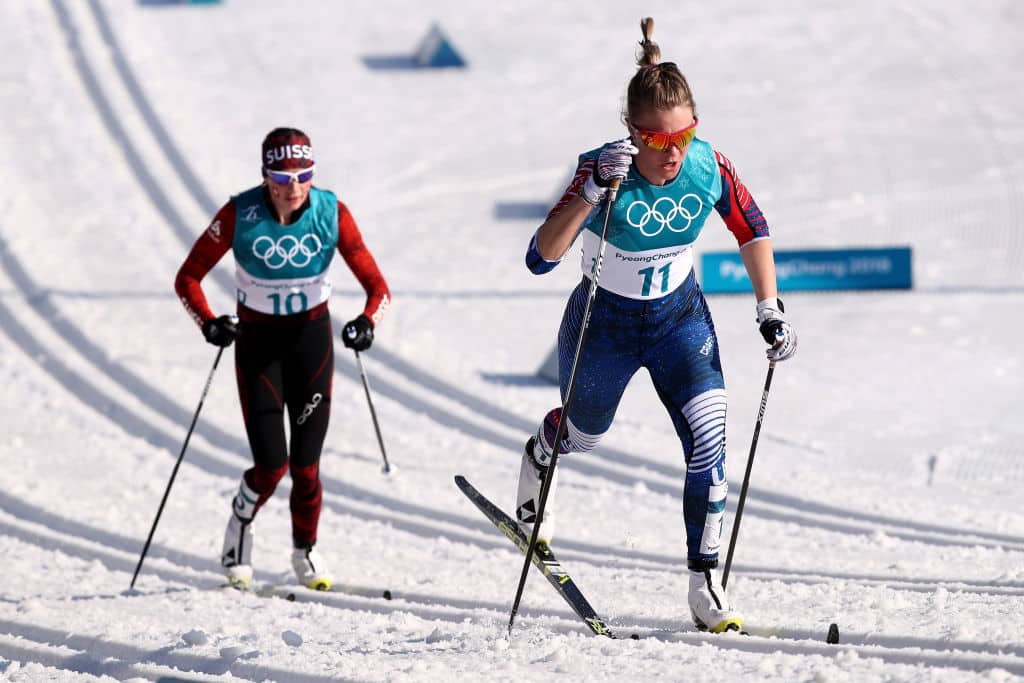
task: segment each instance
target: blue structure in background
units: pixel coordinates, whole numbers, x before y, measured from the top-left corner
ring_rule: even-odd
[[[781,291],[892,289],[912,289],[912,253],[910,247],[785,251],[775,251],[778,287]],[[738,252],[709,252],[701,255],[701,287],[707,293],[728,293],[751,292],[752,286]]]
[[[461,67],[467,66],[466,62],[455,49],[448,38],[441,29],[439,25],[434,23],[421,43],[415,54],[415,58],[418,66],[430,68]]]
[[[571,186],[576,170],[575,162],[569,168],[568,173],[564,180],[556,186],[555,191],[548,201],[531,201],[499,200],[494,203],[494,217],[499,220],[531,220],[538,221],[538,225],[546,219],[548,214],[562,197],[567,187]]]
[[[412,55],[397,55],[369,56],[363,57],[364,64],[371,69],[410,69],[433,68],[463,68],[467,66],[467,62],[454,47],[451,41],[435,22]]]
[[[508,201],[500,200],[495,202],[494,211],[495,218],[499,220],[530,220],[543,221],[554,203],[535,202],[531,201]]]

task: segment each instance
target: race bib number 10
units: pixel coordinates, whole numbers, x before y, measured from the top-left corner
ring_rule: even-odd
[[[304,312],[329,299],[332,286],[329,281],[318,277],[307,281],[291,281],[286,284],[278,281],[261,282],[252,278],[237,277],[237,301],[251,309],[264,313],[277,316],[291,315]]]

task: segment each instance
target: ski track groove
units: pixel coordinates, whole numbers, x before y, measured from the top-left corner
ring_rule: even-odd
[[[0,635],[0,658],[23,662],[34,662],[41,665],[98,677],[109,676],[117,680],[140,677],[156,680],[169,675],[175,681],[183,671],[190,676],[196,673],[219,677],[229,674],[244,680],[285,680],[300,683],[320,683],[349,680],[331,676],[320,676],[249,663],[240,658],[205,656],[176,651],[178,645],[151,650],[124,643],[86,636],[78,636],[67,632],[14,621],[0,620],[0,633],[15,638],[14,643]],[[17,642],[25,640],[48,649],[41,651]],[[142,665],[122,660],[133,660],[147,663]]]
[[[865,656],[909,664],[926,663],[933,666],[947,666],[975,671],[995,665],[1015,673],[1024,673],[1024,665],[1019,660],[1023,653],[1021,647],[1001,647],[997,653],[991,646],[978,643],[881,636],[873,634],[843,634],[844,645],[838,647],[810,642],[769,641],[766,646],[761,639],[740,639],[729,646],[754,652],[772,652],[782,650],[797,653],[832,654],[843,649],[855,649]],[[271,669],[233,663],[214,662],[206,658],[186,656],[164,650],[150,653],[119,643],[105,643],[94,638],[70,636],[65,633],[16,622],[0,621],[0,631],[11,631],[44,645],[91,653],[87,655],[48,654],[63,668],[98,675],[116,675],[113,671],[140,675],[140,667],[113,661],[98,661],[97,655],[114,660],[127,654],[137,659],[157,665],[218,675],[228,672],[241,676],[274,673]],[[189,244],[193,236],[189,228],[160,189],[140,155],[136,153],[88,65],[88,57],[75,36],[75,29],[63,0],[52,0],[61,28],[68,38],[67,44],[79,74],[101,118],[125,155],[129,166],[153,203],[184,243]],[[970,544],[1003,547],[1022,544],[1021,538],[897,520],[878,515],[856,513],[787,496],[758,491],[758,498],[780,505],[801,504],[823,517],[858,518],[864,523],[908,531],[902,533],[886,530],[892,536],[944,545]],[[198,203],[212,213],[216,208],[167,135],[134,77],[98,0],[89,0],[89,6],[112,53],[118,73],[168,159]],[[4,322],[4,332],[58,382],[72,381],[65,385],[81,401],[92,407],[118,401],[107,396],[87,379],[48,353],[37,359],[40,347],[30,332],[0,302],[0,317]],[[428,390],[440,392],[478,414],[520,431],[531,432],[533,425],[496,405],[488,403],[435,377],[382,348],[380,356],[396,370]],[[177,441],[128,409],[119,405],[114,414],[97,412],[123,429],[174,452]],[[120,366],[101,359],[94,346],[78,330],[74,330],[77,341],[84,342],[82,355],[98,370],[112,371],[112,378],[126,388],[139,389],[143,382]],[[110,545],[120,552],[128,553],[131,539],[102,532],[69,520],[60,520],[64,529],[75,524],[90,542]],[[639,465],[676,480],[681,478],[683,470],[621,452],[605,449],[623,464]],[[150,387],[146,387],[148,405],[170,419],[178,421],[187,412]],[[479,427],[448,414],[447,419],[435,408],[427,411],[431,418],[470,436],[479,437]],[[4,523],[0,525],[5,533],[49,548],[55,542],[51,537]],[[200,566],[210,564],[205,559],[164,548],[150,557]],[[10,643],[0,643],[0,654],[19,660],[38,661],[39,654]],[[201,459],[204,470],[216,476],[234,477],[234,470],[207,453]],[[431,406],[389,383],[382,383],[387,385],[389,397],[417,409]],[[50,312],[40,316],[60,333],[69,331],[69,323],[55,324],[60,318],[47,293],[43,309]],[[488,429],[485,441],[517,451],[521,444],[515,440]],[[832,576],[814,572],[824,580],[839,578],[863,582],[876,581],[892,586],[913,583],[885,578]],[[694,633],[673,633],[663,637],[668,640],[693,644],[706,644],[709,637]],[[99,559],[97,550],[63,542],[61,549],[70,554],[90,559]],[[0,508],[25,511],[26,504],[0,493]],[[461,600],[472,615],[480,608],[500,612],[504,606]],[[134,563],[107,552],[101,559],[108,566],[121,564],[128,572]],[[191,585],[195,577],[182,578],[181,573],[149,569],[153,573]],[[780,519],[806,524],[814,521],[814,515],[791,515]],[[0,243],[0,253],[9,272],[13,258],[4,243]],[[872,529],[846,523],[837,526],[852,533],[866,533]],[[213,433],[218,444],[241,441],[217,430]],[[607,550],[585,544],[575,544],[577,552],[585,554]],[[608,478],[611,468],[590,466],[589,473]],[[978,589],[1016,589],[1014,585],[977,584]],[[298,677],[288,671],[290,680],[321,681],[326,679],[314,676]],[[439,605],[448,606],[461,601],[441,597]],[[921,580],[920,584],[931,589],[945,584]],[[454,524],[466,526],[464,518],[448,515]],[[970,584],[956,582],[957,590],[974,590]],[[409,531],[418,535],[435,530],[418,527]],[[392,500],[378,495],[380,502],[374,504],[386,507]],[[346,369],[350,378],[355,378],[354,366],[348,362]],[[366,516],[363,510],[345,510],[347,514]],[[481,545],[475,535],[463,542]],[[657,483],[663,491],[674,495],[675,491]],[[808,575],[791,574],[804,582]],[[625,476],[614,476],[615,481],[626,482]],[[921,653],[919,649],[935,649],[935,653]],[[420,508],[407,514],[420,515],[424,511]],[[917,648],[913,653],[899,652],[906,648]],[[981,543],[965,540],[974,538],[986,539]],[[336,501],[330,501],[333,508],[342,509]],[[563,551],[573,554],[568,543]],[[332,596],[328,604],[341,601]],[[419,596],[436,601],[437,596]],[[486,528],[482,522],[472,528]],[[832,528],[825,524],[814,524],[824,528]],[[431,517],[441,516],[430,510]],[[774,575],[765,580],[778,580]],[[392,518],[380,516],[390,523]],[[579,630],[575,624],[569,631]],[[30,514],[44,514],[37,510]],[[948,537],[944,543],[940,536]]]

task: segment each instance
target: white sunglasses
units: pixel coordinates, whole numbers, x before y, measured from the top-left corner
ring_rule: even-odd
[[[263,170],[267,178],[277,185],[287,185],[294,181],[298,183],[304,183],[308,182],[314,177],[315,165],[295,172],[282,171],[274,170],[264,167]]]

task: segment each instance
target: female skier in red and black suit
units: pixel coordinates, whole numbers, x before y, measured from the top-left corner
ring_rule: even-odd
[[[371,346],[374,330],[390,303],[389,289],[346,206],[329,191],[312,186],[315,167],[309,136],[294,128],[276,128],[267,135],[262,144],[262,183],[229,199],[191,249],[175,280],[175,291],[209,343],[225,348],[236,340],[236,373],[240,401],[254,465],[243,474],[226,531],[221,562],[230,583],[247,587],[253,576],[251,557],[254,517],[288,469],[293,480],[290,501],[293,543],[292,563],[300,583],[312,588],[328,590],[333,580],[320,553],[315,547],[321,503],[319,461],[329,422],[333,368],[333,344],[328,302],[332,287],[328,272],[336,248],[368,295],[362,312],[343,327],[342,340],[346,346],[362,352]],[[237,316],[213,314],[207,302],[200,281],[230,249],[236,264]],[[283,417],[287,407],[290,441],[286,437]]]

